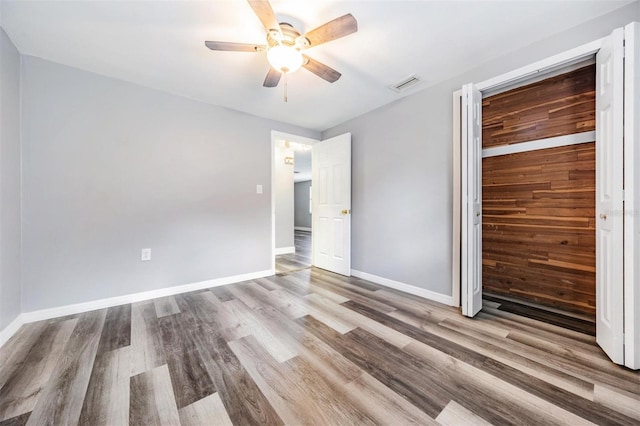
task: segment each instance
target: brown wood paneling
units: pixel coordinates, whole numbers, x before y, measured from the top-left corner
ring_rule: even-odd
[[[483,285],[489,292],[534,300],[540,304],[595,315],[595,142],[571,146],[552,148],[483,159]],[[483,99],[483,148],[494,147],[595,130],[595,65],[591,65]]]
[[[524,298],[543,304],[588,314],[595,315],[595,230],[593,218],[595,214],[595,142],[492,157],[483,159],[483,286],[487,291]]]
[[[589,131],[595,130],[595,64],[577,70],[483,99],[483,147],[485,148]]]

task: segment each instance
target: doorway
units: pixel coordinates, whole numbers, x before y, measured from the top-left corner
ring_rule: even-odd
[[[293,158],[293,164],[287,168],[287,192],[291,192],[291,171],[293,171],[293,242],[294,252],[276,254],[276,274],[285,274],[311,267],[311,247],[312,235],[311,220],[312,216],[311,193],[312,185],[311,166],[313,154],[312,146],[292,141],[286,141],[285,147],[290,155],[289,159]],[[291,227],[291,221],[281,226]],[[292,205],[286,205],[283,209],[290,209]],[[276,234],[278,231],[278,222],[276,218]],[[277,205],[276,206],[276,215],[280,214]]]
[[[482,145],[481,113],[483,97],[504,90],[507,85],[513,86],[541,73],[569,66],[596,54],[596,202],[595,206],[596,238],[596,341],[613,362],[635,369],[640,368],[640,333],[636,325],[640,316],[640,303],[635,296],[640,288],[636,264],[627,260],[636,258],[635,248],[638,242],[633,217],[637,209],[635,175],[640,164],[630,155],[639,142],[636,123],[638,88],[636,83],[639,70],[637,58],[640,53],[640,41],[639,24],[633,23],[617,29],[609,36],[476,85],[471,83],[463,86],[460,99],[461,125],[459,153],[454,150],[460,160],[460,176],[454,179],[454,187],[461,195],[460,203],[454,203],[454,213],[460,220],[454,230],[460,237],[459,251],[454,250],[454,268],[459,265],[461,306],[464,316],[474,316],[482,307]]]
[[[351,276],[351,133],[346,133],[322,141],[280,132],[271,131],[271,153],[272,257],[272,271],[276,274],[276,256],[296,254],[296,233],[300,244],[301,260],[291,256],[284,256],[278,259],[286,260],[290,265],[285,266],[290,270],[313,266],[346,276]],[[295,175],[296,151],[299,151],[298,166],[301,167],[306,162],[311,162],[311,180],[308,200],[305,190],[300,201],[301,206],[311,205],[311,233],[305,225],[295,229]],[[300,167],[300,182],[307,180]],[[311,262],[309,263],[309,245]],[[313,148],[308,150],[307,145]]]
[[[497,308],[595,336],[596,283],[595,174],[595,100],[596,82],[595,58],[532,82],[482,99],[482,275],[483,299],[499,304]]]
[[[311,249],[312,245],[312,200],[311,196],[312,184],[312,145],[301,143],[291,140],[285,140],[276,142],[275,162],[276,220],[276,241],[275,274],[284,274],[312,267]]]

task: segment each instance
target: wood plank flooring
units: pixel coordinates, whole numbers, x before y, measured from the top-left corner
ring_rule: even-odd
[[[311,268],[271,277],[24,325],[0,351],[0,426],[33,424],[96,425],[178,425],[419,424],[423,425],[510,424],[610,424],[637,425],[640,421],[640,374],[611,363],[596,345],[593,336],[514,314],[489,299],[475,320],[460,316],[459,310],[355,278],[348,278]]]

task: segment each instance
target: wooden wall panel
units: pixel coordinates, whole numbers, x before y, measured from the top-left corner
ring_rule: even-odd
[[[483,286],[486,291],[529,299],[542,304],[591,315],[595,315],[595,142],[493,157],[483,159]]]
[[[577,70],[483,99],[483,147],[486,148],[595,130],[595,64]]]
[[[531,151],[483,159],[483,286],[489,292],[529,299],[538,303],[595,316],[595,141],[590,143]],[[483,102],[483,147],[487,148],[595,130],[595,65],[590,65],[570,72],[486,98]]]

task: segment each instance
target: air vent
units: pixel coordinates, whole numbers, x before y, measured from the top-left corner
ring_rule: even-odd
[[[414,75],[413,75],[391,86],[390,85],[390,89],[397,92],[401,92],[420,83],[421,83],[422,80],[418,77]]]

